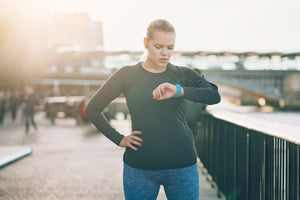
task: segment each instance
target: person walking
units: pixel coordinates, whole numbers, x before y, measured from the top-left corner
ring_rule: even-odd
[[[6,102],[7,102],[6,93],[5,91],[0,89],[0,125],[2,125],[5,117],[6,111],[6,105],[7,107]]]
[[[131,66],[124,66],[111,75],[108,79],[92,97],[85,109],[86,116],[105,136],[118,146],[126,148],[123,157],[123,187],[126,200],[156,199],[161,185],[163,186],[168,199],[193,200],[199,199],[199,175],[197,161],[197,155],[194,144],[193,135],[185,119],[185,99],[206,104],[217,104],[220,100],[217,86],[209,82],[202,76],[187,67],[173,65],[169,61],[174,51],[176,34],[173,26],[167,20],[159,19],[149,23],[144,43],[147,54],[143,61]],[[121,93],[125,96],[132,122],[132,129],[131,134],[125,136],[120,133],[109,124],[102,113],[106,106]]]
[[[14,123],[16,119],[16,116],[19,104],[18,93],[17,91],[12,91],[9,101],[9,106],[11,114],[12,120]]]
[[[27,89],[27,95],[26,93],[24,97],[25,105],[25,117],[26,133],[30,132],[29,131],[29,119],[31,123],[35,130],[37,130],[37,126],[34,120],[35,110],[36,105],[38,104],[38,100],[34,92],[33,88],[29,87]]]

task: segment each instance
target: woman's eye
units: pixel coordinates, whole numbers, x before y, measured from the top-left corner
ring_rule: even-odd
[[[155,48],[160,49],[162,47],[159,46],[155,46]]]
[[[171,50],[174,48],[172,47],[167,48],[170,50]]]

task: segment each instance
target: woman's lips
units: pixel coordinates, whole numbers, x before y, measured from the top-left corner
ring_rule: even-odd
[[[168,62],[168,59],[164,58],[162,59],[158,59],[162,62]]]

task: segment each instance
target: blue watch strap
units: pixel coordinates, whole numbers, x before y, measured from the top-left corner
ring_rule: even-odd
[[[175,96],[173,97],[180,97],[182,89],[180,85],[178,84],[174,85],[177,87],[177,92]]]

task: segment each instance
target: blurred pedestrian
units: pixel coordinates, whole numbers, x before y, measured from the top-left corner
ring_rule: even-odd
[[[81,117],[79,112],[80,106],[80,102],[73,102],[75,103],[71,106],[70,113],[71,111],[71,116],[76,120],[76,124],[78,125],[82,124],[82,122]]]
[[[11,114],[12,120],[15,121],[16,117],[16,115],[19,103],[19,99],[18,96],[17,91],[13,92],[12,93],[9,100],[9,106]]]
[[[37,126],[34,119],[35,112],[35,108],[38,104],[38,100],[36,96],[32,87],[28,87],[24,98],[25,106],[25,117],[26,123],[25,121],[26,129],[26,133],[30,132],[29,131],[29,120],[36,131],[37,130]]]
[[[55,125],[56,111],[54,102],[49,102],[48,101],[47,106],[46,110],[47,108],[47,113],[49,118],[52,125]]]
[[[181,67],[168,63],[174,51],[176,33],[174,28],[167,20],[154,20],[147,29],[147,35],[144,39],[145,50],[149,51],[144,61],[131,66],[126,66],[116,71],[94,95],[89,102],[85,111],[87,117],[102,133],[118,146],[127,147],[124,154],[123,185],[126,200],[156,199],[161,184],[163,186],[168,199],[192,200],[199,199],[199,175],[197,161],[197,155],[192,134],[185,120],[185,99],[208,104],[217,104],[220,100],[217,86],[209,82],[197,73],[187,67]],[[112,127],[101,113],[112,100],[118,97],[122,92],[125,96],[131,117],[132,125],[132,130],[131,134],[124,136]]]
[[[21,123],[24,123],[26,120],[25,121],[26,117],[26,112],[25,97],[25,90],[23,89],[21,89],[19,93],[19,100],[21,111]]]
[[[55,125],[55,121],[57,112],[54,99],[54,95],[53,92],[51,92],[48,97],[49,98],[46,98],[45,108],[46,112],[46,116],[49,118],[52,125]]]
[[[4,118],[5,118],[6,110],[6,105],[7,107],[6,103],[7,101],[6,97],[6,94],[4,90],[0,90],[0,125],[3,124]]]

